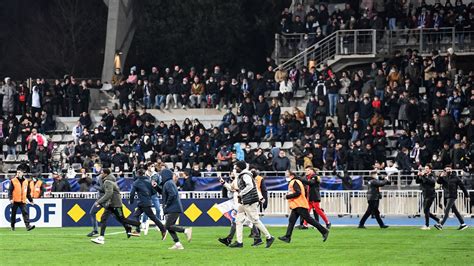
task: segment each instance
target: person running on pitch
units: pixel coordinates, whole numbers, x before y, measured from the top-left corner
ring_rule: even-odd
[[[168,249],[176,249],[180,250],[184,249],[183,245],[180,242],[178,237],[176,233],[184,233],[186,236],[189,243],[192,237],[192,228],[185,228],[175,225],[181,213],[183,213],[183,209],[176,184],[177,179],[178,181],[178,176],[168,169],[165,169],[160,172],[160,176],[162,177],[162,191],[163,211],[166,217],[165,226],[172,238],[175,244]]]
[[[25,177],[24,170],[19,166],[15,177],[10,180],[10,185],[8,191],[8,197],[10,201],[11,205],[11,215],[10,219],[11,225],[11,230],[15,231],[16,216],[18,207],[21,210],[23,221],[26,227],[27,231],[33,230],[35,227],[34,225],[30,225],[29,216],[26,206],[27,200],[34,205],[33,199],[31,195],[31,188],[28,181]]]
[[[147,165],[147,169],[145,173],[145,176],[149,178],[147,179],[153,183],[161,183],[161,178],[158,173],[156,168],[156,164],[150,161]],[[155,193],[151,196],[151,200],[156,213],[155,215],[159,220],[161,216],[160,205],[160,201],[157,193]],[[146,213],[144,213],[142,219],[142,225],[144,225],[144,234],[147,235],[149,226],[148,225],[148,217]],[[137,227],[136,231],[140,233],[140,227]]]
[[[308,209],[309,205],[306,195],[305,189],[303,183],[296,176],[293,172],[290,171],[287,173],[290,179],[288,187],[289,192],[286,196],[287,201],[288,200],[291,211],[289,219],[289,222],[285,236],[278,237],[278,239],[287,243],[290,243],[293,230],[296,222],[300,216],[311,225],[315,227],[321,234],[323,238],[324,243],[327,239],[329,234],[329,230],[323,227],[320,223],[310,216]]]
[[[236,227],[237,241],[230,245],[231,248],[243,248],[243,223],[246,217],[266,236],[266,248],[270,248],[275,239],[268,231],[264,224],[259,220],[258,207],[259,203],[262,199],[259,198],[258,192],[251,172],[247,170],[247,164],[243,161],[239,161],[235,164],[234,168],[237,180],[239,202],[241,203],[238,207],[236,221]]]
[[[436,195],[435,188],[436,180],[432,172],[432,168],[431,164],[427,164],[423,171],[419,171],[416,177],[416,183],[420,184],[420,187],[422,191],[423,199],[423,210],[425,217],[425,225],[420,230],[430,230],[429,223],[429,218],[431,218],[438,223],[440,222],[439,218],[430,212],[431,207]]]
[[[97,214],[101,208],[99,206],[98,208],[96,204],[93,204],[89,212],[93,229],[92,230],[91,232],[87,234],[87,237],[91,237],[95,236],[99,234],[98,229],[99,225],[98,224],[97,218]],[[93,183],[95,182],[94,187],[98,194],[98,198],[101,198],[104,194],[103,188],[102,179],[99,174],[99,175]],[[94,171],[95,169],[97,174],[101,172],[102,166],[103,165],[97,164],[94,165]]]
[[[455,202],[458,196],[458,187],[464,192],[465,198],[469,198],[469,194],[464,185],[462,181],[452,170],[448,165],[438,179],[438,183],[442,185],[445,193],[446,202],[446,207],[444,212],[444,216],[441,222],[433,226],[438,230],[442,230],[445,223],[449,216],[450,211],[452,210],[456,216],[460,224],[458,230],[463,230],[469,227],[465,224],[463,218],[457,209]]]
[[[235,176],[232,172],[230,175],[231,183],[226,183],[221,177],[220,181],[223,186],[226,190],[227,194],[229,198],[233,198],[234,203],[232,213],[236,213],[239,205],[238,198],[238,187]],[[228,247],[231,243],[236,231],[236,223],[234,217],[229,217],[231,221],[231,227],[229,233],[226,237],[217,239],[217,240]],[[249,226],[252,230],[252,236],[254,236],[254,242],[251,246],[257,246],[264,243],[261,239],[257,228],[246,218],[243,224]]]
[[[367,193],[368,207],[365,213],[361,219],[358,228],[365,229],[365,223],[367,219],[368,219],[370,215],[374,215],[381,229],[382,228],[388,228],[389,226],[384,224],[384,223],[380,216],[379,206],[379,202],[382,197],[380,191],[380,187],[382,187],[389,183],[387,175],[386,177],[379,176],[378,171],[379,167],[380,167],[378,163],[376,163],[375,170],[371,174],[371,179],[368,183],[368,189]]]
[[[162,236],[162,240],[164,240],[166,236],[167,232],[164,226],[158,218],[156,217],[151,208],[152,204],[152,196],[157,194],[151,183],[148,177],[145,176],[145,171],[139,168],[136,179],[133,184],[130,193],[130,204],[133,204],[135,199],[135,195],[138,195],[138,205],[136,210],[133,216],[138,222],[140,220],[140,216],[144,213],[154,222],[161,232]],[[140,231],[134,233],[140,234]]]
[[[321,198],[320,190],[320,186],[321,178],[316,174],[315,169],[311,166],[307,166],[305,169],[306,174],[306,178],[302,178],[300,181],[305,185],[308,186],[308,194],[307,198],[309,199],[309,211],[314,210],[317,214],[317,215],[321,217],[325,223],[327,229],[330,229],[331,225],[326,215],[320,206]],[[303,226],[307,226],[307,222],[305,221]]]
[[[107,225],[107,221],[110,215],[113,214],[117,220],[122,224],[126,231],[127,237],[136,236],[132,233],[132,229],[131,225],[136,226],[141,224],[136,221],[125,218],[123,212],[120,190],[117,184],[114,176],[113,176],[108,168],[104,168],[106,169],[102,169],[100,177],[102,178],[103,183],[104,195],[97,200],[95,204],[97,208],[103,207],[105,210],[101,218],[100,236],[90,240],[97,244],[104,244],[105,242],[104,237]]]

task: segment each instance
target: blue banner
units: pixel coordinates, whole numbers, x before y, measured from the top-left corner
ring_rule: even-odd
[[[192,177],[192,179],[195,183],[195,191],[220,191],[222,188],[218,178],[198,177]],[[288,188],[288,183],[284,177],[280,176],[266,176],[264,181],[268,191],[286,191]],[[335,177],[322,177],[321,182],[321,189],[326,190],[344,190],[342,179]],[[133,183],[133,179],[121,177],[116,180],[122,192],[123,191],[130,191]],[[363,190],[363,180],[361,176],[352,176],[351,189],[354,190]],[[78,179],[68,179],[72,192],[78,192],[80,189],[80,184],[78,183]],[[4,180],[1,184],[0,188],[2,192],[7,192],[9,185],[9,180]],[[46,191],[50,191],[54,179],[44,179]],[[177,182],[182,185],[185,179],[181,179]],[[92,187],[91,185],[91,191],[95,191]]]

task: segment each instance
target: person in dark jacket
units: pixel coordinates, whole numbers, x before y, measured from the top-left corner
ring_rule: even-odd
[[[101,176],[103,184],[104,195],[93,204],[98,208],[103,207],[105,210],[101,218],[101,225],[100,236],[90,240],[97,244],[105,244],[104,236],[107,225],[107,221],[110,215],[113,214],[117,220],[122,224],[126,231],[126,234],[128,238],[133,235],[134,236],[138,236],[131,232],[132,230],[131,225],[135,226],[139,226],[140,222],[132,220],[125,218],[123,213],[121,196],[119,187],[114,176],[111,174],[110,169],[106,168],[101,170]]]
[[[320,190],[320,186],[321,178],[316,173],[314,168],[310,166],[305,167],[306,177],[301,179],[302,183],[307,186],[308,193],[309,211],[313,210],[316,213],[315,216],[316,217],[320,216],[326,224],[326,228],[330,230],[331,224],[326,215],[320,206],[321,199]],[[307,220],[304,221],[304,226],[307,226]]]
[[[285,151],[281,150],[280,149],[279,154],[276,158],[274,158],[272,162],[273,170],[275,171],[284,173],[285,171],[290,170],[291,164],[290,160],[289,159],[286,155]]]
[[[162,193],[163,211],[166,216],[165,226],[168,231],[172,237],[175,244],[168,249],[184,249],[183,245],[181,244],[177,235],[177,232],[185,234],[187,238],[188,242],[191,241],[192,235],[192,228],[185,228],[175,225],[181,213],[183,213],[183,209],[181,201],[178,193],[178,189],[175,182],[176,182],[178,177],[173,172],[168,169],[165,169],[160,172],[160,176],[162,177],[161,185],[162,189]]]
[[[458,230],[464,230],[469,226],[464,223],[463,218],[457,209],[455,202],[458,196],[458,187],[464,192],[465,198],[469,198],[469,194],[464,185],[461,179],[454,173],[452,171],[451,167],[448,165],[438,179],[437,182],[442,185],[445,192],[446,203],[445,206],[444,216],[442,221],[434,226],[437,230],[442,230],[444,224],[449,217],[449,214],[452,210],[455,215],[460,223]]]
[[[238,191],[238,197],[240,204],[237,209],[236,226],[237,241],[228,246],[234,248],[243,248],[243,223],[246,217],[250,220],[252,224],[256,226],[266,237],[266,248],[270,248],[275,239],[268,231],[264,224],[259,220],[258,209],[259,202],[263,199],[261,195],[259,195],[252,173],[247,170],[247,164],[243,161],[238,161],[234,166],[234,173],[237,179]],[[254,246],[259,244],[254,242]]]
[[[425,215],[425,225],[420,229],[425,230],[430,230],[429,223],[429,218],[431,218],[438,223],[440,222],[439,218],[434,215],[430,211],[431,206],[436,196],[435,187],[436,180],[432,173],[432,168],[431,164],[427,164],[424,168],[424,171],[419,172],[416,178],[416,183],[420,184],[420,187],[422,191],[423,197],[423,211]]]
[[[101,208],[98,208],[96,204],[93,204],[89,212],[90,218],[91,216],[91,221],[93,228],[93,230],[86,236],[91,237],[98,235],[98,225],[97,218],[96,216],[100,209]],[[98,198],[101,198],[104,194],[102,179],[99,174],[99,176],[97,176],[97,181],[93,180],[92,183],[93,187],[98,193]],[[94,166],[95,170],[100,173],[101,171],[102,165],[98,164]]]
[[[149,178],[145,174],[144,170],[140,169],[137,173],[137,176],[132,186],[130,193],[130,204],[133,204],[135,199],[135,194],[137,194],[138,198],[137,208],[133,216],[134,216],[137,221],[139,221],[141,215],[144,213],[154,222],[161,232],[162,236],[162,240],[164,240],[167,232],[164,226],[158,218],[157,218],[150,207],[153,206],[152,199],[152,195],[156,194],[156,191],[153,187]],[[140,234],[140,226],[137,226],[136,233]]]
[[[180,188],[181,191],[194,191],[195,189],[195,182],[189,172],[190,171],[184,171],[183,173],[183,177],[184,179],[183,184]]]
[[[53,192],[70,192],[71,190],[70,184],[69,183],[67,179],[64,179],[62,175],[57,172],[53,172],[53,179],[54,179],[51,190]]]
[[[374,215],[381,229],[382,228],[388,228],[389,226],[384,224],[384,223],[380,216],[379,206],[379,202],[381,198],[380,187],[385,186],[388,182],[388,176],[381,180],[377,170],[371,174],[372,179],[368,183],[368,190],[367,195],[368,203],[368,207],[365,213],[359,223],[358,229],[359,228],[365,229],[366,228],[364,224],[370,215]]]

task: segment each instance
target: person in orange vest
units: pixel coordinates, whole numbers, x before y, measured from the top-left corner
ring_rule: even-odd
[[[36,199],[43,197],[44,191],[44,183],[41,178],[35,176],[35,177],[32,178],[29,183],[30,185],[31,198]]]
[[[296,176],[293,172],[289,171],[287,173],[290,179],[288,187],[289,191],[285,198],[288,200],[291,211],[289,218],[289,223],[287,229],[286,235],[278,238],[278,239],[287,243],[291,243],[291,238],[295,223],[300,216],[310,224],[314,226],[321,234],[324,242],[327,240],[329,234],[329,230],[324,227],[310,215],[308,211],[309,205],[308,201],[306,197],[306,193],[305,188],[302,182]]]
[[[15,177],[10,180],[10,186],[8,192],[9,199],[11,204],[11,230],[13,231],[15,230],[16,216],[17,209],[20,208],[27,231],[29,231],[35,228],[35,226],[30,224],[29,219],[29,215],[26,207],[27,199],[32,204],[34,204],[30,189],[29,182],[25,177],[24,173],[22,169],[18,169]]]

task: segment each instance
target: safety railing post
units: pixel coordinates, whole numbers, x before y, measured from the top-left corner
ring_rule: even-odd
[[[377,49],[376,48],[377,42],[376,40],[377,34],[376,30],[372,30],[372,54],[376,55],[375,54],[377,53]]]
[[[356,30],[354,30],[354,50],[353,54],[357,54],[357,37],[358,33],[357,35],[358,31]]]
[[[420,48],[419,46],[420,53],[423,53],[424,52],[423,47],[423,28],[420,28],[419,41]]]
[[[339,37],[338,39],[339,35],[339,32],[336,32],[335,39],[336,51],[336,55],[339,55],[340,51],[340,49],[338,43]]]
[[[452,35],[451,33],[452,37],[452,47],[451,45],[452,49],[456,50],[455,49],[456,39],[455,33],[456,35],[455,31],[455,27],[452,27],[451,29]]]

